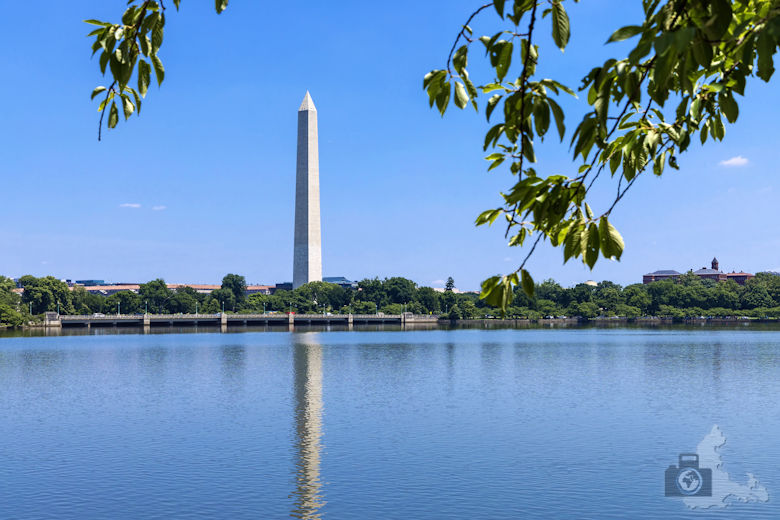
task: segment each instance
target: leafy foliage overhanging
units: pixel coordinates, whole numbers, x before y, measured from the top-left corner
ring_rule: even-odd
[[[635,39],[636,43],[625,57],[611,58],[590,70],[579,88],[591,108],[568,136],[564,111],[555,97],[564,94],[576,97],[575,91],[554,79],[535,77],[540,54],[538,34],[545,17],[555,45],[563,52],[572,32],[563,0],[496,0],[479,8],[470,16],[456,38],[444,69],[430,71],[422,81],[430,102],[443,116],[451,101],[461,110],[470,105],[477,111],[480,96],[488,97],[483,107],[487,120],[498,118],[485,135],[483,146],[490,170],[507,164],[516,181],[502,196],[501,205],[478,215],[476,225],[505,222],[509,246],[532,245],[516,271],[484,280],[480,297],[505,310],[513,299],[513,286],[520,285],[530,297],[535,283],[525,267],[540,239],[562,249],[564,262],[579,257],[591,270],[600,257],[619,260],[624,248],[623,238],[609,220],[614,208],[641,175],[648,171],[661,177],[666,166],[678,169],[677,156],[688,148],[693,140],[724,139],[726,122],[735,123],[739,114],[738,96],[744,96],[748,79],[754,76],[768,82],[774,73],[774,57],[780,38],[780,0],[642,0],[644,19],[633,25],[617,29],[606,43]],[[553,122],[561,142],[568,137],[575,164],[576,175],[540,175],[533,166],[538,161],[533,146],[544,138]],[[610,206],[595,212],[587,202],[592,183],[606,170],[615,179],[616,194]],[[477,87],[468,74],[468,60],[476,45],[483,53],[495,77]],[[493,12],[506,27],[492,35],[475,37],[469,23],[482,12]]]

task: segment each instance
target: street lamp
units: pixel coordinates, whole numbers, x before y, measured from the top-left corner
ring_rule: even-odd
[[[222,314],[226,313],[225,312],[224,307],[224,301],[220,302],[222,303]]]
[[[60,311],[60,303],[58,299],[57,304],[57,314],[59,317]]]
[[[195,311],[196,311],[195,313],[197,316],[198,312],[198,303],[196,300],[195,307]]]
[[[120,303],[118,300],[117,305],[117,316],[121,315],[120,314]]]
[[[378,315],[378,308],[376,302],[374,302],[375,308],[375,315]]]
[[[145,303],[145,313],[143,314],[147,315],[148,313],[148,300],[146,300]]]
[[[266,304],[264,301],[263,305],[264,309],[263,314],[267,313],[266,312]]]

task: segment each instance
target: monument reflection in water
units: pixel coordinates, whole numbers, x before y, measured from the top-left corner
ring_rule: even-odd
[[[322,347],[318,342],[316,333],[294,334],[294,349],[293,353],[295,416],[296,487],[294,492],[295,504],[290,516],[310,520],[321,519],[320,510],[324,504],[322,493],[322,483],[320,479],[320,467],[323,405],[322,396]]]

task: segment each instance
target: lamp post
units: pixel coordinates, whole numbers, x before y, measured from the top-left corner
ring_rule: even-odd
[[[195,307],[195,313],[197,316],[198,312],[198,303],[196,300]]]
[[[378,308],[376,302],[374,302],[375,308],[375,315],[378,315]]]
[[[117,316],[121,315],[120,314],[120,303],[118,300],[117,305]]]
[[[57,314],[59,318],[60,310],[60,303],[58,299],[57,304]]]
[[[145,313],[143,314],[147,315],[148,313],[148,300],[146,300],[145,303]]]
[[[264,309],[263,314],[266,314],[266,304],[264,301],[263,305]]]
[[[32,317],[32,302],[30,302],[29,305],[29,312]]]
[[[222,314],[226,313],[225,312],[224,307],[224,301],[222,301]]]

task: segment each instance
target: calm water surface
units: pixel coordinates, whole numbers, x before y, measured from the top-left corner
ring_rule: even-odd
[[[747,330],[456,330],[450,331],[112,335],[0,339],[0,519],[218,518],[322,518],[345,519],[394,518],[780,518],[780,332]],[[731,478],[745,484],[745,472],[753,472],[769,491],[770,502],[733,505],[724,511],[689,511],[678,500],[663,497],[663,472],[681,452],[692,451],[716,423],[729,439],[721,452]]]

